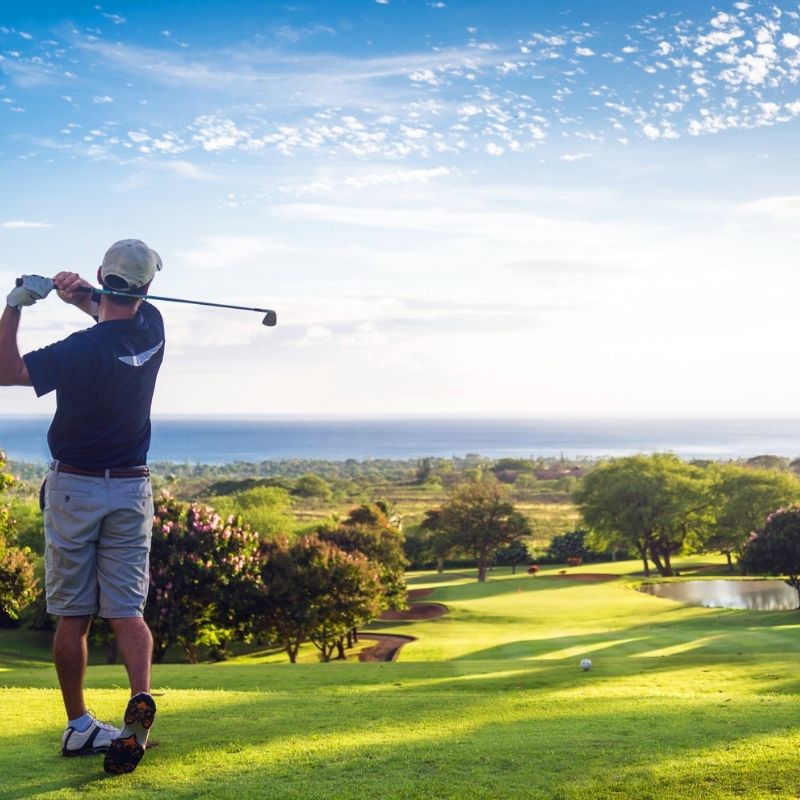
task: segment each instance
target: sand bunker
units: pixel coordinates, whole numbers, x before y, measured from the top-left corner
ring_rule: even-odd
[[[365,649],[359,655],[359,661],[396,661],[401,647],[410,642],[415,641],[415,637],[392,634],[364,633],[359,632],[359,639],[370,639],[378,642],[373,646]],[[450,612],[446,605],[438,603],[412,603],[408,609],[403,611],[389,610],[383,612],[379,619],[383,621],[413,621],[434,619]],[[417,589],[408,591],[408,599],[427,596],[434,590],[430,589]]]
[[[438,603],[415,603],[410,605],[409,609],[401,611],[393,610],[384,611],[379,618],[382,621],[412,620],[414,621],[434,619],[450,612],[446,605]]]

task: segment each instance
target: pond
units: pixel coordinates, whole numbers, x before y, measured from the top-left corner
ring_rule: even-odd
[[[796,610],[800,607],[800,596],[795,588],[780,580],[709,580],[668,583],[658,583],[641,585],[640,591],[656,596],[676,601],[705,607],[773,611]]]

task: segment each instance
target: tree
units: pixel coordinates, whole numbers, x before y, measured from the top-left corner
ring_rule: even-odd
[[[324,600],[317,610],[318,616],[310,638],[320,652],[322,662],[328,662],[336,648],[340,657],[344,658],[344,642],[357,627],[366,623],[377,617],[384,606],[385,596],[378,568],[364,554],[357,552],[348,553],[336,547],[331,547],[322,550],[323,580],[328,584],[324,591]],[[352,639],[347,640],[352,645]]]
[[[764,469],[750,469],[732,465],[718,468],[712,487],[712,493],[714,501],[714,519],[704,546],[708,550],[719,551],[727,556],[729,570],[733,570],[732,554],[741,554],[751,532],[761,527],[769,514],[781,507],[789,505],[800,500],[800,482],[792,473],[771,471]]]
[[[779,509],[769,516],[760,530],[751,533],[749,540],[744,548],[740,562],[742,570],[747,574],[772,574],[788,576],[790,584],[800,592],[800,507],[793,506]]]
[[[383,608],[401,609],[406,607],[406,587],[404,574],[407,563],[404,552],[400,517],[390,512],[386,502],[379,501],[372,504],[364,504],[351,510],[345,520],[335,528],[321,526],[317,532],[320,539],[331,543],[347,553],[361,553],[377,567],[383,592]]]
[[[257,531],[262,535],[270,536],[279,533],[288,533],[294,526],[294,519],[290,513],[291,497],[286,489],[274,486],[257,486],[214,499],[214,507],[221,517],[240,516],[252,529]]]
[[[35,576],[29,548],[20,548],[6,544],[0,534],[0,626],[12,622],[16,625],[21,611],[37,597],[37,582]]]
[[[22,548],[29,548],[32,553],[43,556],[45,547],[43,515],[37,497],[17,495],[11,498],[8,505],[9,524],[8,529],[10,543]]]
[[[522,540],[518,540],[498,549],[495,554],[495,562],[501,566],[512,566],[512,574],[516,574],[516,567],[521,564],[525,564],[529,562],[531,558],[527,545]]]
[[[648,558],[653,561],[660,575],[672,576],[671,558],[689,544],[697,544],[708,529],[711,508],[710,483],[706,472],[702,468],[686,464],[672,454],[656,454],[649,456],[640,455],[610,460],[586,475],[574,496],[586,525],[591,529],[593,542],[598,549],[620,549],[635,548],[642,560],[645,574],[650,575]]]
[[[332,496],[332,490],[326,481],[318,475],[314,474],[308,474],[299,478],[292,490],[292,494],[299,497],[317,499],[325,501],[329,500]]]
[[[19,547],[15,545],[14,524],[11,519],[8,506],[0,504],[0,625],[17,624],[21,611],[36,598],[38,591],[37,583],[34,572],[31,550],[27,547]],[[0,451],[0,493],[13,484],[15,478],[9,473],[1,472],[5,467],[5,455]]]
[[[415,473],[415,484],[422,485],[432,476],[433,468],[431,458],[427,457],[419,460],[417,466]]]
[[[588,550],[586,544],[586,533],[583,531],[573,531],[561,535],[557,535],[553,537],[548,547],[547,555],[549,559],[556,563],[565,564],[569,558],[573,559],[578,558],[583,559],[587,556]]]
[[[239,599],[249,575],[257,566],[256,555],[259,537],[236,518],[223,519],[210,507],[197,504],[185,505],[166,494],[156,500],[150,559],[150,590],[144,616],[153,633],[155,660],[161,661],[169,645],[176,642],[182,647],[190,663],[196,663],[200,643],[220,643],[219,631],[231,631],[242,624],[242,609]]]
[[[320,650],[323,660],[328,660],[333,649],[349,629],[365,622],[378,612],[381,589],[375,569],[362,553],[347,553],[315,536],[304,537],[291,541],[281,535],[260,544],[258,579],[250,583],[249,612],[252,629],[256,634],[279,643],[286,652],[291,663],[296,663],[298,651],[304,642],[311,640]]]
[[[473,554],[478,564],[478,582],[485,581],[489,564],[496,550],[501,547],[523,539],[531,534],[531,530],[528,521],[523,515],[515,510],[513,504],[507,501],[505,490],[495,478],[485,478],[478,482],[463,484],[455,488],[447,502],[440,508],[439,525],[447,534],[452,544]]]
[[[425,512],[424,519],[413,533],[413,539],[406,539],[406,553],[411,561],[421,564],[430,561],[434,561],[438,573],[443,573],[446,559],[452,556],[455,546],[448,533],[441,525],[441,509],[433,509]]]
[[[787,470],[790,466],[790,459],[775,455],[764,454],[766,455],[755,456],[749,459],[745,462],[746,466],[774,470]]]

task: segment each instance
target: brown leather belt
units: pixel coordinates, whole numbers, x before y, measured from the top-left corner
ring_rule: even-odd
[[[150,473],[148,466],[122,468],[100,469],[95,470],[76,467],[60,462],[55,462],[52,467],[55,472],[91,477],[106,478],[138,478],[149,477]]]

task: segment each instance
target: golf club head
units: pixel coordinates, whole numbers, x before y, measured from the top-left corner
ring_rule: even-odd
[[[271,327],[277,325],[277,317],[275,311],[270,310],[266,314],[263,319],[262,324]]]

